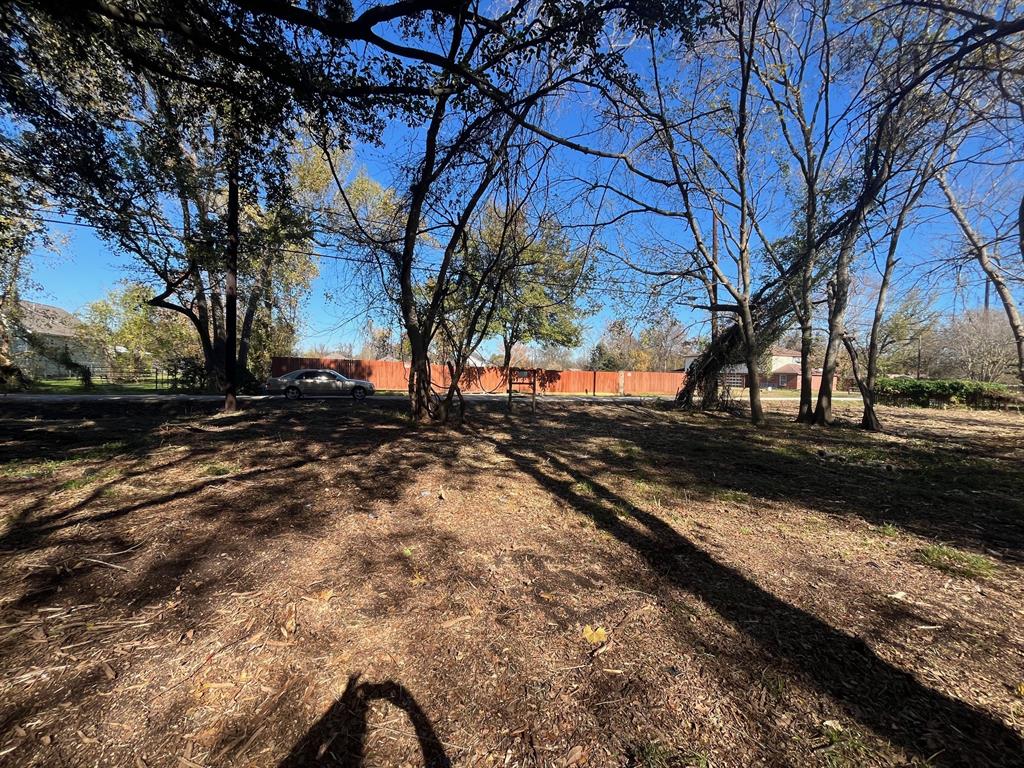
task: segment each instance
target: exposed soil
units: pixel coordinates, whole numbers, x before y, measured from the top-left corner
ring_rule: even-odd
[[[229,417],[183,405],[105,404],[0,406],[0,453],[0,764],[22,766],[647,766],[1022,765],[1024,749],[1024,418],[1014,414],[881,409],[889,434],[797,426],[780,412],[760,431],[733,417],[686,414],[643,406],[542,403],[535,417],[475,403],[469,425],[457,431],[415,427],[398,411],[341,401],[263,404]]]

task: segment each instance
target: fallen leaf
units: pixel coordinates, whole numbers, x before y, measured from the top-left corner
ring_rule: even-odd
[[[565,759],[564,764],[566,767],[578,764],[584,757],[584,751],[582,746],[576,745],[570,750]]]
[[[285,638],[290,638],[296,631],[297,627],[296,604],[292,602],[285,607],[285,618],[281,630]]]
[[[587,624],[584,628],[582,633],[584,638],[592,645],[599,645],[603,643],[607,640],[607,631],[602,627],[594,628]]]
[[[112,667],[106,662],[102,662],[101,667],[104,673],[108,680],[113,680],[117,677]]]

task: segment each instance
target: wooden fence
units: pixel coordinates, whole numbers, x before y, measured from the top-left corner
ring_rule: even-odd
[[[539,391],[546,394],[609,395],[675,395],[683,385],[685,374],[681,372],[631,371],[543,370],[539,376]],[[346,376],[371,381],[378,390],[408,391],[409,364],[401,361],[290,357],[274,357],[272,361],[272,375],[277,376],[289,371],[306,368],[335,370]],[[471,367],[464,372],[460,385],[464,393],[499,393],[507,391],[505,372],[501,367]],[[450,376],[446,366],[434,364],[431,368],[431,378],[437,388],[446,388],[450,382]]]

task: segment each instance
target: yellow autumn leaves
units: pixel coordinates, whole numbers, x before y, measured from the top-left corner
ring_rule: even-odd
[[[602,644],[608,640],[608,633],[604,628],[599,626],[595,628],[588,624],[583,629],[582,634],[585,640],[592,645],[597,646]]]

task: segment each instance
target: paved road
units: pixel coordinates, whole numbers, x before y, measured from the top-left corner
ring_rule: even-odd
[[[67,394],[9,393],[0,395],[0,408],[5,403],[62,403],[95,402],[147,402],[158,403],[181,402],[217,402],[224,400],[222,395],[199,395],[160,393],[98,394],[81,393]],[[670,400],[670,397],[553,395],[540,397],[539,401],[564,402],[635,404],[657,400]],[[463,396],[469,401],[501,401],[507,396],[503,393],[483,394],[470,393]],[[240,402],[258,402],[285,399],[280,395],[243,395],[238,398]],[[762,394],[761,402],[789,402],[798,403],[798,399],[793,397]],[[370,401],[404,401],[407,396],[398,394],[374,395]],[[835,396],[833,402],[860,402],[860,396]],[[523,401],[529,397],[519,396],[516,400]],[[330,398],[306,398],[312,400]]]

